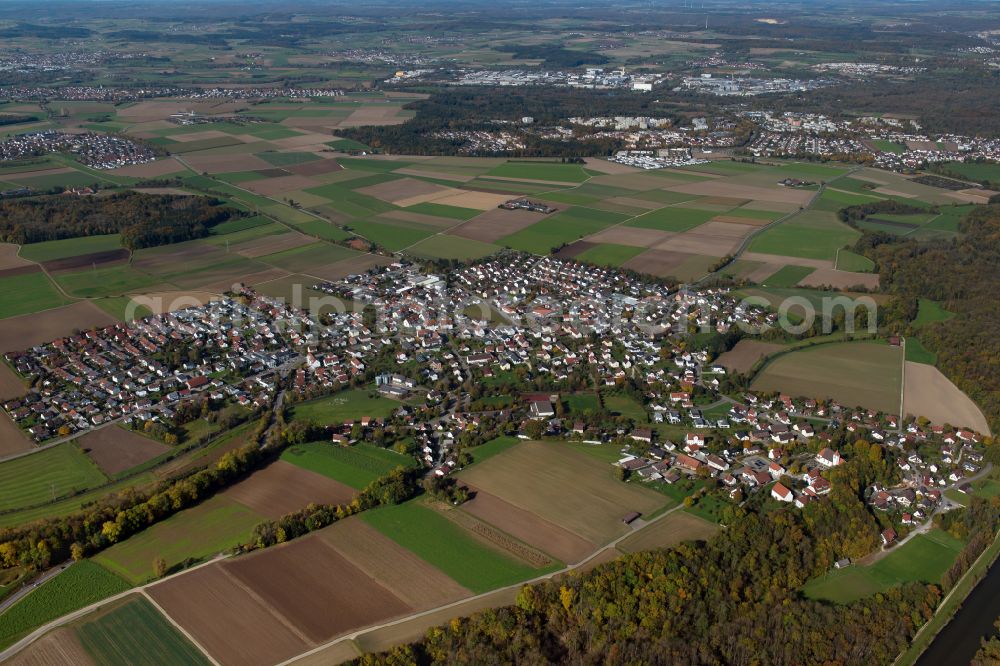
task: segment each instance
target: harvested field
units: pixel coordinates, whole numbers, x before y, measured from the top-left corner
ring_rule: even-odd
[[[41,272],[41,267],[37,264],[30,263],[30,264],[4,269],[0,269],[0,278],[10,277],[15,276]]]
[[[660,277],[674,276],[674,270],[691,256],[686,253],[659,249],[651,249],[645,251],[623,264],[624,268]]]
[[[458,182],[467,182],[474,179],[476,176],[472,174],[468,174],[462,175],[454,173],[450,173],[414,168],[403,168],[395,171],[395,173],[406,175],[420,176],[442,180],[450,180]]]
[[[178,100],[157,100],[155,101],[144,101],[118,109],[116,115],[132,122],[144,122],[164,119],[175,113],[191,110],[203,114],[208,115],[234,112],[241,105],[229,102]]]
[[[771,221],[766,219],[757,219],[732,215],[720,215],[711,219],[710,222],[735,224],[756,227],[765,226],[771,223]]]
[[[87,433],[78,439],[78,443],[83,450],[98,466],[105,474],[114,475],[142,464],[169,450],[167,445],[148,438],[116,425],[110,425]]]
[[[673,191],[708,196],[715,196],[748,200],[753,200],[804,205],[814,196],[814,192],[806,190],[798,190],[787,188],[770,188],[739,184],[725,181],[703,181],[665,188]]]
[[[174,291],[153,292],[144,294],[128,294],[129,298],[138,306],[145,308],[156,314],[203,305],[213,300],[218,300],[222,297],[217,293],[203,291],[180,290]]]
[[[0,243],[0,270],[4,270],[34,265],[34,262],[17,256],[21,246],[11,243]]]
[[[597,459],[565,446],[526,441],[461,472],[459,479],[502,499],[549,522],[559,525],[591,543],[601,544],[628,532],[629,528],[620,521],[623,516],[632,511],[649,514],[665,504],[666,498],[650,490],[618,481],[611,466]]]
[[[682,510],[678,510],[650,525],[619,543],[617,549],[625,553],[632,553],[647,550],[670,547],[689,540],[707,540],[716,534],[720,530],[719,526]]]
[[[817,269],[833,269],[833,261],[824,259],[814,259],[780,255],[776,255],[749,251],[741,254],[741,259],[763,262],[779,266],[784,265],[792,265],[816,268]]]
[[[471,592],[411,552],[399,546],[393,541],[359,519],[355,518],[341,521],[317,533],[317,538],[324,541],[352,564],[380,583],[407,604],[415,609],[432,608],[469,596]]]
[[[653,247],[659,249],[678,252],[711,256],[722,256],[733,252],[740,244],[741,238],[722,237],[694,232],[676,234]]]
[[[317,161],[286,167],[286,170],[301,176],[317,176],[342,170],[343,168],[335,159],[322,159]]]
[[[325,268],[321,271],[314,271],[318,276],[328,280],[337,280],[353,274],[359,274],[363,273],[371,268],[379,266],[385,266],[393,263],[394,258],[373,254],[366,254],[338,261]]]
[[[65,666],[69,664],[76,666],[88,666],[95,664],[77,638],[73,630],[67,627],[63,627],[48,633],[20,652],[6,663],[10,666]]]
[[[751,224],[747,224],[742,222],[735,223],[720,221],[709,221],[698,226],[682,235],[692,235],[696,234],[701,235],[729,239],[742,239],[755,230],[756,226]]]
[[[635,174],[642,173],[640,169],[608,160],[596,158],[585,158],[586,167],[592,170],[607,174]]]
[[[403,206],[411,204],[408,200],[413,199],[412,203],[429,200],[449,192],[456,193],[454,189],[412,178],[403,178],[356,189],[357,192],[385,201]]]
[[[757,391],[778,391],[799,397],[830,398],[848,407],[860,406],[893,414],[898,413],[900,407],[902,370],[903,359],[901,349],[883,344],[862,342],[824,344],[787,353],[771,360],[752,381],[751,389]]]
[[[545,216],[544,214],[523,210],[513,210],[493,209],[485,212],[451,231],[453,235],[490,243],[528,227],[542,220]]]
[[[733,349],[720,355],[715,363],[733,371],[743,373],[748,371],[760,359],[784,348],[783,345],[762,342],[749,339],[741,339]]]
[[[989,425],[978,406],[934,366],[907,361],[905,367],[904,413],[929,418],[933,424],[950,424],[956,427],[966,427],[984,434],[991,434]]]
[[[496,194],[485,192],[479,192],[468,190],[464,190],[459,193],[435,199],[433,203],[471,209],[488,210],[497,208],[497,206],[511,198],[511,194]]]
[[[277,613],[281,614],[313,642],[327,640],[345,632],[407,613],[413,609],[360,569],[349,562],[324,540],[319,538],[305,538],[225,563],[220,568],[237,579]],[[234,606],[227,615],[239,615],[241,610]]]
[[[306,637],[285,618],[272,609],[235,577],[230,575],[217,563],[172,579],[148,589],[148,593],[167,615],[183,627],[211,656],[224,665],[247,665],[270,666],[306,651],[310,646]]]
[[[36,313],[7,318],[0,321],[0,353],[26,349],[32,346],[70,335],[75,329],[86,330],[91,328],[107,326],[116,322],[111,316],[89,301],[85,301]]]
[[[205,139],[210,139],[229,138],[231,134],[217,130],[205,130],[179,134],[172,134],[169,138],[176,141],[185,142],[197,141]]]
[[[473,499],[463,504],[461,510],[467,512],[524,542],[568,564],[578,563],[596,549],[596,545],[526,510],[522,509],[487,492],[474,489]]]
[[[144,188],[134,188],[134,191],[147,194],[167,195],[190,196],[196,196],[194,193],[180,188],[168,187],[148,187]]]
[[[616,226],[601,231],[586,238],[586,241],[595,244],[607,243],[637,247],[654,247],[677,238],[678,234],[659,230],[639,227],[621,226]]]
[[[105,267],[128,260],[130,253],[128,249],[123,248],[114,250],[110,250],[46,261],[41,264],[47,271],[54,272],[78,270],[95,266]]]
[[[436,510],[484,544],[505,553],[516,560],[535,568],[543,568],[556,564],[551,556],[512,536],[471,514],[456,510],[452,506],[441,503],[428,503],[430,507]]]
[[[376,126],[400,124],[405,121],[405,117],[398,117],[400,107],[395,105],[363,106],[355,110],[346,118],[338,123],[337,127],[344,128],[366,126],[372,125]]]
[[[0,455],[8,455],[25,451],[32,449],[35,446],[25,433],[19,429],[4,411],[0,415]]]
[[[860,286],[870,289],[877,289],[879,285],[879,275],[875,273],[866,273],[843,271],[830,268],[819,268],[808,275],[797,284],[801,286],[818,287],[829,286],[835,289],[847,289]]]
[[[244,184],[245,188],[261,195],[271,197],[283,195],[295,191],[318,186],[323,184],[319,181],[302,175],[288,175],[288,176],[265,178],[248,182]]]
[[[284,251],[313,243],[316,239],[298,232],[290,232],[281,234],[262,237],[234,245],[230,250],[248,258],[254,258]]]
[[[58,168],[48,169],[41,171],[33,171],[21,173],[7,173],[3,175],[4,180],[15,182],[27,179],[34,178],[41,176],[52,176],[70,174],[80,174],[75,169],[68,167],[60,167]]]
[[[4,401],[24,395],[27,391],[28,387],[6,363],[0,363],[0,401]]]
[[[322,504],[340,504],[350,502],[356,494],[355,490],[330,478],[283,461],[277,461],[252,475],[247,479],[224,491],[224,495],[269,518],[276,519],[288,513],[302,509],[311,503]]]
[[[238,282],[249,284],[282,278],[288,275],[288,271],[272,268],[250,273],[229,273],[227,277],[224,270],[221,276],[217,274],[209,274],[201,275],[190,281],[192,287],[200,290],[221,293],[233,289],[234,284]]]
[[[111,170],[107,173],[117,175],[141,178],[154,178],[186,170],[174,157],[169,157],[144,164],[132,165]]]
[[[572,243],[563,247],[555,256],[560,259],[573,259],[581,254],[599,246],[599,244],[581,240]]]
[[[185,157],[184,161],[193,169],[199,173],[203,172],[214,173],[227,173],[268,169],[272,167],[269,163],[253,155],[193,155]]]
[[[745,209],[754,210],[769,211],[779,213],[787,213],[796,212],[799,208],[798,204],[776,202],[770,201],[754,200],[741,207]]]
[[[660,202],[628,197],[614,197],[606,200],[606,203],[610,203],[627,207],[644,209],[649,210],[654,210],[663,206]]]

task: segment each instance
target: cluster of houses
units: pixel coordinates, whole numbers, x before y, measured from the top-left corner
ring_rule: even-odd
[[[74,154],[81,163],[96,169],[112,169],[130,165],[147,163],[155,159],[156,155],[150,148],[120,136],[90,132],[75,134],[59,132],[52,129],[15,135],[0,141],[0,160],[13,160],[40,154],[58,152],[66,152]]]
[[[114,420],[170,422],[176,404],[200,392],[253,409],[267,404],[274,389],[273,370],[299,357],[273,314],[229,299],[91,330],[24,350],[5,354],[5,360],[23,376],[32,379],[35,388],[24,397],[4,402],[4,410],[37,441],[70,435]],[[178,364],[171,358],[170,349],[198,350],[187,354],[188,360]],[[238,378],[230,383],[221,380],[223,376]]]

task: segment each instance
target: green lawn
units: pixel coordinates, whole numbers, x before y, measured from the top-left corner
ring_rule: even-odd
[[[597,395],[590,393],[581,393],[577,394],[571,394],[563,397],[571,413],[579,413],[596,412],[600,407]]]
[[[40,272],[29,273],[0,277],[0,293],[4,294],[0,302],[0,319],[42,311],[65,305],[71,302],[58,291],[45,274]]]
[[[637,255],[646,250],[646,248],[613,244],[601,244],[590,248],[580,254],[575,256],[574,259],[603,266],[610,266],[619,267]]]
[[[153,565],[154,559],[162,557],[171,569],[185,562],[206,559],[249,540],[253,528],[265,518],[224,495],[217,495],[193,507],[182,511],[164,521],[155,524],[95,556],[93,560],[135,584],[146,582],[155,576]]]
[[[868,258],[864,256],[848,250],[842,249],[837,253],[835,268],[842,271],[861,272],[873,272],[875,267],[874,262]]]
[[[792,287],[796,285],[803,279],[815,271],[815,268],[792,265],[788,265],[781,268],[773,274],[765,279],[761,284],[766,287],[777,287],[781,288]]]
[[[19,252],[20,256],[32,261],[41,262],[105,251],[122,249],[121,238],[119,234],[108,234],[84,237],[41,242],[24,245]]]
[[[582,183],[590,178],[581,165],[540,162],[518,162],[510,161],[489,171],[486,175],[502,178],[514,178],[554,182],[563,182]]]
[[[68,569],[40,586],[0,615],[0,648],[6,648],[31,631],[52,620],[106,598],[125,591],[131,587],[126,581],[93,562],[85,560],[74,564]]]
[[[157,666],[161,664],[176,664],[197,665],[210,663],[146,598],[139,596],[92,621],[86,622],[76,629],[76,635],[87,653],[99,664],[111,666]]]
[[[913,321],[913,326],[918,328],[934,322],[947,320],[955,316],[953,313],[943,308],[939,302],[924,298],[920,298],[918,302],[918,312],[917,316]]]
[[[768,229],[754,239],[749,247],[750,251],[776,255],[816,259],[834,260],[837,250],[854,243],[860,233],[838,221],[833,213],[818,211],[806,211]]]
[[[935,353],[927,349],[920,340],[920,339],[914,336],[906,337],[905,344],[905,356],[907,361],[935,365],[937,357]]]
[[[888,152],[896,154],[900,154],[907,150],[905,146],[899,143],[882,139],[875,139],[871,141],[879,151]]]
[[[547,570],[533,568],[484,544],[462,528],[435,511],[414,501],[399,505],[382,507],[361,514],[364,521],[400,545],[414,553],[475,593],[481,593],[534,577]]]
[[[56,497],[63,497],[79,491],[98,486],[106,482],[107,478],[75,443],[67,442],[58,446],[0,463],[0,511],[27,507],[51,501]]]
[[[629,396],[615,395],[611,395],[604,398],[605,407],[610,412],[619,414],[623,417],[632,419],[639,423],[644,423],[648,422],[648,415],[644,407]]]
[[[927,533],[919,535],[895,549],[870,567],[855,566],[833,571],[826,575],[808,582],[803,588],[803,592],[807,597],[832,601],[836,603],[848,603],[906,582],[939,583],[942,575],[951,565],[964,544],[941,530],[934,529]]]
[[[692,208],[687,208],[672,206],[655,210],[637,217],[629,221],[626,226],[640,227],[675,232],[683,232],[698,226],[721,214],[717,211],[709,211]]]
[[[398,402],[377,395],[373,396],[364,390],[345,390],[330,396],[306,402],[292,404],[292,419],[310,420],[322,425],[335,424],[356,420],[366,416],[381,418],[387,417],[399,406]]]
[[[363,489],[376,479],[385,475],[400,466],[415,466],[416,462],[412,457],[400,454],[393,451],[362,443],[347,447],[327,442],[312,442],[291,447],[282,453],[281,459],[301,467],[321,474],[357,489]]]
[[[499,454],[516,445],[521,441],[519,438],[510,436],[502,436],[497,438],[476,447],[469,449],[475,463],[480,463]]]

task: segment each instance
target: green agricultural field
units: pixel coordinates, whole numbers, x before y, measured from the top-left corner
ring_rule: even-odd
[[[611,395],[604,398],[605,408],[611,413],[619,415],[623,417],[632,419],[638,423],[647,423],[649,419],[648,415],[644,407],[634,399],[628,396],[620,395]]]
[[[832,213],[817,211],[807,211],[773,226],[754,238],[750,246],[750,251],[782,256],[798,257],[812,259],[834,260],[837,250],[852,244],[860,236],[859,232],[838,221]]]
[[[479,215],[482,211],[474,209],[428,202],[425,202],[406,207],[406,211],[438,217],[456,220],[468,220]]]
[[[0,463],[0,511],[29,507],[47,502],[98,486],[106,482],[107,478],[87,455],[72,441],[54,447]]]
[[[946,169],[970,180],[979,182],[981,181],[1000,182],[1000,164],[995,163],[953,162],[945,165]]]
[[[233,219],[222,223],[212,227],[210,231],[212,236],[220,236],[245,231],[250,229],[273,224],[270,220],[262,216],[256,215],[247,217]]]
[[[60,293],[51,282],[44,272],[34,272],[0,277],[0,293],[5,294],[0,302],[0,319],[37,312],[55,308],[72,302]]]
[[[521,442],[519,438],[511,436],[502,436],[470,449],[469,450],[473,458],[473,464],[480,463],[501,453]]]
[[[925,347],[918,337],[911,336],[906,338],[905,343],[905,359],[912,362],[935,365],[937,358],[936,354]]]
[[[899,348],[877,343],[854,342],[823,344],[780,355],[766,365],[754,379],[750,388],[761,391],[778,391],[796,396],[833,399],[848,407],[861,406],[889,413],[898,413],[900,406],[902,352]]]
[[[412,457],[389,450],[362,443],[347,447],[325,442],[312,442],[294,446],[282,453],[281,459],[301,467],[318,473],[360,490],[376,479],[385,475],[400,466],[407,467],[415,466],[416,462]]]
[[[792,265],[788,265],[783,267],[762,281],[762,286],[767,287],[775,287],[784,288],[796,286],[803,279],[815,271],[815,268]]]
[[[156,558],[163,558],[170,570],[185,562],[205,559],[248,541],[254,526],[264,520],[262,516],[223,495],[217,495],[191,508],[184,510],[161,522],[155,524],[95,556],[94,561],[137,585],[155,577],[153,563]]]
[[[34,243],[22,246],[19,255],[24,258],[33,261],[42,262],[87,254],[112,250],[118,250],[122,248],[120,234],[109,234],[77,238],[67,239]]]
[[[360,419],[365,416],[376,418],[386,418],[399,407],[399,403],[384,397],[373,395],[364,390],[345,390],[330,396],[306,402],[292,404],[292,419],[313,421],[321,425],[336,424]]]
[[[882,139],[875,139],[871,141],[880,151],[898,154],[905,152],[906,148],[905,146],[899,143]]]
[[[559,182],[582,183],[590,178],[584,168],[578,165],[543,162],[518,162],[510,161],[487,172],[485,175],[500,178],[512,178],[543,181],[548,182]]]
[[[842,271],[859,272],[873,272],[875,268],[874,262],[868,258],[864,256],[848,250],[841,249],[837,254],[835,268]]]
[[[918,312],[917,316],[913,321],[913,326],[918,328],[931,323],[947,320],[955,316],[953,313],[943,308],[941,304],[935,301],[929,299],[921,298],[918,302]]]
[[[415,501],[411,501],[400,505],[382,507],[362,513],[362,520],[475,593],[481,593],[531,578],[548,570],[536,569],[486,545],[468,532],[437,512]]]
[[[817,210],[835,213],[844,208],[851,206],[863,204],[869,204],[881,200],[877,196],[860,193],[849,193],[835,189],[827,188],[814,204],[812,209]],[[839,185],[840,180],[832,187]]]
[[[345,240],[351,237],[351,234],[338,227],[331,223],[316,219],[296,225],[300,232],[325,240],[332,241],[338,241]]]
[[[407,253],[420,257],[434,259],[438,258],[443,259],[470,260],[488,256],[500,250],[500,247],[489,243],[443,234],[438,234],[427,238],[408,248]]]
[[[784,164],[770,171],[768,175],[777,175],[779,181],[781,178],[790,177],[807,180],[811,179],[824,180],[829,180],[846,173],[849,169],[845,166],[833,164],[820,164],[808,162],[796,162],[794,163]]]
[[[6,648],[31,631],[66,614],[127,590],[131,587],[126,581],[93,562],[85,560],[74,564],[65,571],[40,586],[0,615],[0,649]]]
[[[804,586],[803,591],[807,597],[839,603],[850,603],[856,600],[907,582],[921,582],[939,584],[943,574],[951,566],[964,544],[940,529],[934,529],[927,533],[919,535],[895,549],[872,566],[853,566],[832,572],[823,577],[812,580]]]
[[[597,232],[606,227],[624,220],[628,217],[622,214],[579,207],[574,207],[557,213],[515,233],[498,240],[497,244],[536,254],[548,254],[551,249]]]
[[[355,219],[345,225],[347,229],[368,240],[391,251],[395,252],[414,245],[433,234],[432,230],[385,223],[362,219]]]
[[[155,666],[168,663],[176,664],[197,665],[210,663],[146,598],[139,596],[95,619],[84,623],[76,629],[76,634],[83,647],[96,663],[111,666]]]
[[[941,213],[936,217],[923,227],[930,230],[960,232],[959,224],[964,217],[976,207],[972,205],[964,205],[962,206],[943,206],[939,209]]]
[[[665,207],[639,216],[627,222],[626,226],[640,227],[673,232],[684,232],[696,227],[721,214],[717,211],[709,211],[693,208],[671,207]]]
[[[290,166],[317,161],[322,158],[310,152],[264,152],[255,155],[272,165],[277,167]]]
[[[129,265],[120,265],[112,267],[92,269],[71,273],[60,273],[55,276],[56,282],[68,293],[76,297],[116,296],[133,292],[148,291],[152,288],[163,286],[164,280],[133,268]]]
[[[637,255],[646,250],[646,248],[613,244],[600,244],[590,248],[573,258],[576,260],[586,262],[602,266],[610,266],[619,267]]]
[[[273,254],[257,257],[261,262],[287,270],[308,272],[315,269],[324,268],[339,261],[360,255],[355,251],[341,246],[323,242],[317,242]]]

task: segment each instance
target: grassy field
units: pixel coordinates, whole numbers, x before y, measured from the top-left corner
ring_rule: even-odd
[[[1000,182],[1000,164],[992,163],[971,163],[953,162],[945,165],[947,169],[973,181],[983,181]]]
[[[224,496],[217,495],[194,507],[180,512],[115,545],[96,556],[95,561],[135,584],[146,582],[154,577],[153,561],[160,556],[166,561],[169,570],[189,560],[195,561],[207,558],[247,541],[254,526],[264,518],[246,507]]]
[[[297,403],[292,406],[293,419],[313,421],[320,424],[338,424],[346,421],[357,420],[365,416],[384,418],[388,416],[399,406],[397,402],[377,395],[373,396],[366,390],[346,390],[330,396],[306,402]]]
[[[902,353],[899,348],[877,343],[834,343],[811,347],[782,355],[767,364],[750,385],[753,390],[778,391],[796,396],[833,399],[848,407],[862,406],[890,413],[899,413]]]
[[[836,259],[836,269],[844,271],[859,272],[874,272],[875,265],[873,261],[864,256],[848,250],[841,249],[837,254]]]
[[[5,294],[0,301],[0,319],[42,311],[68,304],[70,301],[59,292],[44,273],[40,272],[30,273],[0,277],[0,293]]]
[[[918,312],[917,316],[912,322],[915,327],[920,327],[933,322],[942,321],[952,318],[955,314],[943,308],[941,304],[935,301],[929,299],[921,298],[918,302]]]
[[[628,222],[627,226],[647,228],[673,232],[684,232],[704,223],[721,213],[714,211],[709,211],[692,208],[684,208],[673,206],[655,210],[639,216]]]
[[[459,473],[459,479],[575,533],[594,544],[605,543],[629,530],[620,519],[631,511],[638,511],[648,516],[666,504],[665,498],[651,490],[619,481],[612,466],[594,456],[584,455],[570,446],[554,443],[524,442]]]
[[[848,603],[900,584],[913,581],[939,584],[942,575],[951,565],[964,544],[941,530],[934,529],[925,534],[921,534],[895,549],[870,567],[854,566],[832,572],[823,577],[812,580],[803,587],[803,593],[810,598],[827,600],[839,603]]]
[[[610,266],[619,267],[637,255],[643,252],[646,248],[613,244],[605,244],[597,245],[588,249],[575,257],[576,260],[587,262],[602,266]]]
[[[909,361],[931,365],[935,365],[937,357],[935,353],[927,349],[918,337],[911,336],[906,338],[905,343],[905,359]]]
[[[41,262],[99,252],[122,249],[120,234],[109,234],[34,243],[22,246],[19,255],[32,261]]]
[[[750,251],[777,255],[815,259],[834,260],[837,250],[853,243],[861,233],[838,221],[833,213],[818,211],[806,211],[768,229],[754,239],[749,247]]]
[[[362,514],[363,520],[400,545],[408,549],[464,586],[476,593],[516,583],[540,574],[544,571],[530,567],[484,544],[463,529],[434,510],[412,501],[404,504],[379,508]]]
[[[106,598],[127,590],[131,587],[126,581],[93,562],[82,560],[42,585],[12,606],[0,616],[0,648],[7,647],[32,630],[52,620]]]
[[[465,260],[475,259],[488,256],[500,250],[499,246],[484,242],[442,234],[432,236],[420,241],[407,249],[407,253],[420,257]]]
[[[105,483],[107,479],[90,458],[85,455],[75,443],[69,442],[0,464],[0,510],[8,510],[36,505]]]
[[[346,447],[325,442],[312,442],[291,447],[282,453],[281,459],[301,467],[334,479],[354,488],[361,489],[373,481],[400,466],[413,466],[417,463],[413,458],[385,449],[362,443],[350,447]]]
[[[77,628],[76,634],[87,653],[99,664],[111,666],[154,666],[167,663],[197,665],[210,663],[200,651],[196,648],[145,598],[137,597],[124,604]]]
[[[720,530],[718,525],[681,510],[672,513],[620,542],[617,547],[622,552],[629,553],[669,547],[688,540],[707,540]]]
[[[474,448],[470,449],[474,463],[479,463],[495,456],[518,444],[521,440],[516,437],[502,436]]]
[[[548,254],[552,248],[568,243],[601,230],[606,227],[626,219],[624,214],[578,207],[559,212],[515,233],[498,240],[497,244],[537,254]]]
[[[766,287],[792,287],[796,285],[803,279],[815,271],[815,268],[791,265],[788,265],[783,267],[770,276],[765,279],[761,284]]]
[[[72,273],[60,273],[55,278],[58,283],[67,293],[77,297],[119,296],[128,293],[143,291],[164,284],[164,280],[135,269],[128,265],[119,265],[107,268],[90,269]]]
[[[457,221],[468,220],[479,215],[482,211],[475,209],[428,202],[423,202],[407,207],[406,210],[410,212],[456,220]]]
[[[512,178],[545,181],[550,182],[562,182],[581,183],[586,181],[589,177],[584,168],[578,165],[542,162],[508,162],[489,171],[486,175],[501,178]]]

